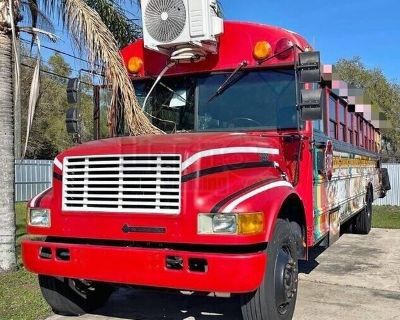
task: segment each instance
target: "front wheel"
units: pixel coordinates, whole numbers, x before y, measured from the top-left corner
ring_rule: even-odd
[[[276,225],[274,235],[272,240],[268,245],[268,261],[263,281],[260,287],[254,292],[247,294],[241,296],[242,313],[244,320],[288,320],[292,319],[296,303],[298,283],[298,267],[297,246],[296,241],[289,222],[278,218]]]
[[[69,316],[78,316],[95,310],[103,306],[109,298],[113,290],[111,286],[101,283],[88,282],[88,281],[39,275],[39,283],[43,296],[54,312],[58,314]]]

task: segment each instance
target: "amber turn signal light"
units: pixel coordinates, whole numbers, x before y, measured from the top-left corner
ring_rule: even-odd
[[[238,233],[241,234],[245,235],[252,234],[258,234],[263,232],[264,226],[264,217],[263,213],[251,213],[247,214],[239,214],[238,217]]]

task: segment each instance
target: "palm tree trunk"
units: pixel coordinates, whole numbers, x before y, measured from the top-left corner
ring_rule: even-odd
[[[6,26],[7,22],[1,19],[7,17],[7,13],[0,9],[0,40],[0,272],[11,271],[17,267],[15,243],[16,245],[15,228],[14,195],[14,156],[13,99],[13,83],[12,60],[12,42],[11,35]]]

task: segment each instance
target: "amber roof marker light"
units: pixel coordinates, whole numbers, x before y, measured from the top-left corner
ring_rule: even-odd
[[[263,60],[266,59],[271,56],[272,52],[272,47],[270,43],[266,41],[258,41],[254,47],[253,51],[253,55],[255,59],[259,60]]]
[[[132,57],[128,60],[127,67],[128,71],[132,74],[136,74],[139,73],[143,66],[143,60],[139,57]]]

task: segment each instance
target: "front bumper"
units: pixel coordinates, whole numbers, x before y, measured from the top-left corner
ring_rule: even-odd
[[[263,252],[240,254],[200,253],[167,249],[156,249],[91,245],[58,243],[28,240],[22,240],[22,256],[25,267],[30,271],[38,274],[123,284],[177,289],[195,291],[234,293],[241,293],[254,291],[258,288],[263,279],[267,261],[267,255]],[[196,272],[189,270],[188,261],[194,258],[207,260],[207,269],[203,272]],[[166,267],[167,256],[176,256],[183,259],[183,270],[171,270]],[[68,261],[59,258],[56,254],[57,250],[68,250],[69,254]],[[45,258],[40,256],[41,248],[51,249],[51,253]]]

